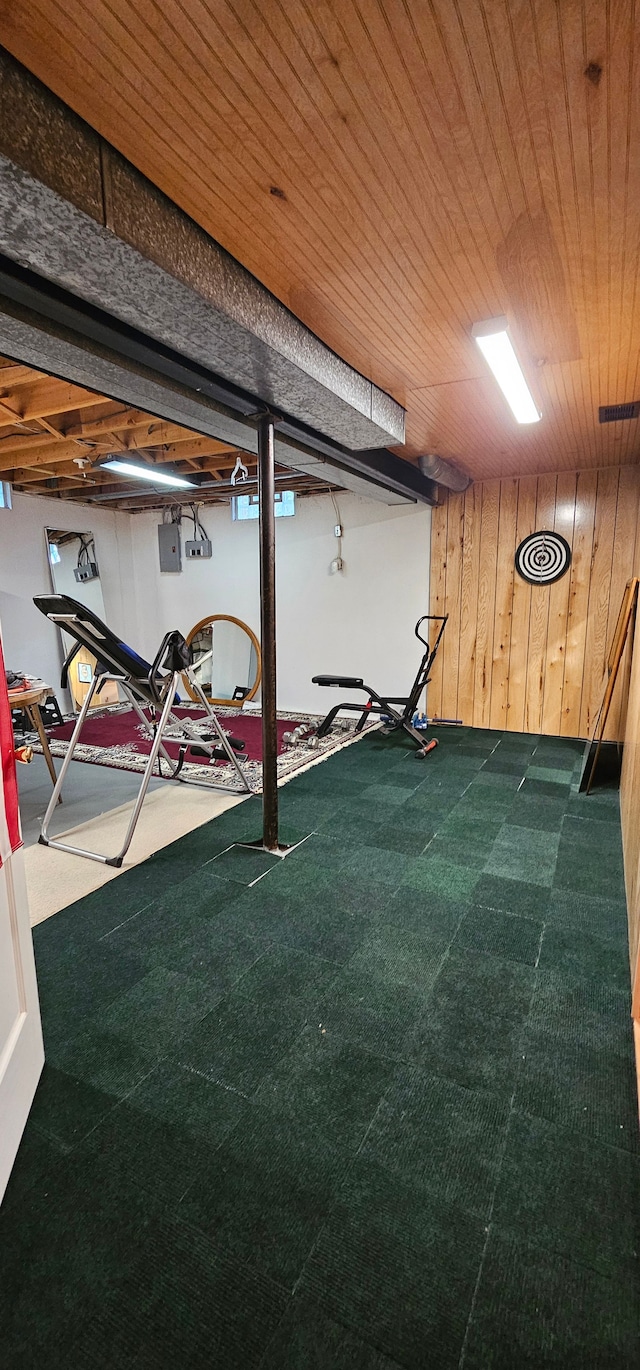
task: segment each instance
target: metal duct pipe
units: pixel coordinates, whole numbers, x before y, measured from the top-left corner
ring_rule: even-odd
[[[457,492],[463,492],[471,483],[471,477],[448,461],[434,454],[429,454],[418,457],[418,465],[422,474],[450,490]]]

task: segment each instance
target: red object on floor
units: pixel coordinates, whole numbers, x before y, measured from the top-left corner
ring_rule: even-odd
[[[128,711],[89,715],[82,730],[80,741],[83,746],[101,748],[125,748],[147,756],[151,750],[152,740],[150,734],[143,735],[138,717],[132,709]],[[217,716],[223,729],[233,737],[246,741],[245,751],[240,754],[253,761],[262,761],[262,716],[219,711]],[[70,740],[75,724],[74,720],[46,731],[50,740]],[[298,726],[294,719],[278,720],[278,753],[283,751],[283,734]],[[204,716],[201,710],[179,706],[175,710],[176,716],[202,721]],[[167,740],[164,745],[172,759],[177,759],[180,745]],[[202,763],[202,758],[192,757],[188,751],[186,760]]]
[[[0,833],[0,867],[22,843],[20,828],[17,784],[15,765],[13,732],[10,708],[6,685],[6,676],[1,642],[0,644]]]

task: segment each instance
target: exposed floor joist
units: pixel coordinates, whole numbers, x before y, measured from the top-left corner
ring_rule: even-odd
[[[133,456],[151,466],[170,467],[179,474],[203,482],[190,498],[209,503],[228,501],[232,492],[230,477],[241,449],[106,398],[91,391],[0,357],[0,477],[19,491],[91,503],[108,502],[112,508],[159,508],[176,501],[177,492],[157,492],[100,467],[99,462],[108,456]],[[280,468],[279,473],[289,487],[301,494],[327,489],[326,484],[306,473]],[[243,451],[242,457],[254,489],[256,457]]]

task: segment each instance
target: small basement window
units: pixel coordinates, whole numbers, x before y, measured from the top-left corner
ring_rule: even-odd
[[[231,496],[232,520],[238,520],[259,519],[259,498],[257,494]],[[276,517],[287,517],[295,515],[295,491],[276,491],[274,499],[274,511]]]

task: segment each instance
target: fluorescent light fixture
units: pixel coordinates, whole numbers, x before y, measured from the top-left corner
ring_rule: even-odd
[[[163,471],[142,463],[135,463],[114,458],[99,462],[100,467],[114,471],[118,474],[132,477],[146,481],[154,485],[161,485],[173,488],[197,488],[197,483],[181,476]]]
[[[504,395],[518,423],[525,424],[537,422],[542,418],[532,396],[517,358],[508,331],[508,319],[504,316],[474,324],[472,334]]]

